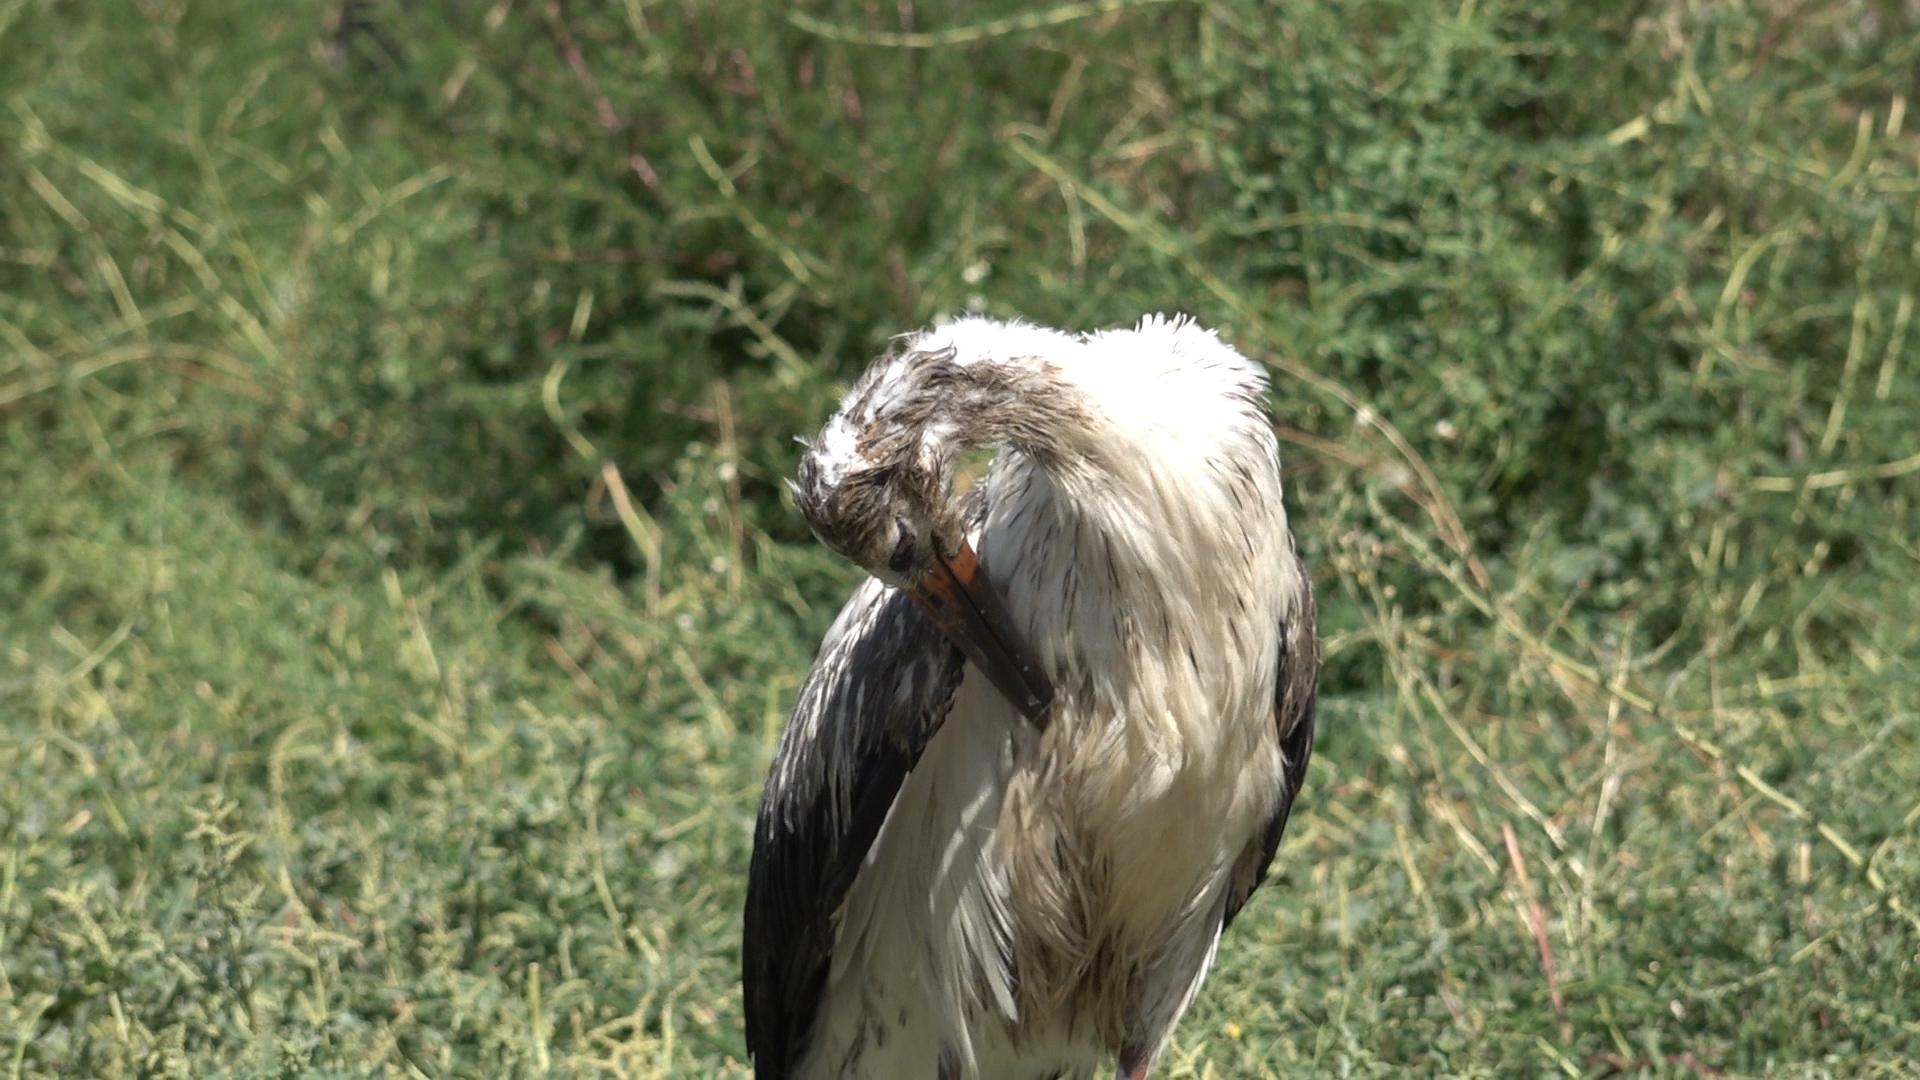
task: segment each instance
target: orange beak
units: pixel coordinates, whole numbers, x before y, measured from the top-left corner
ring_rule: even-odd
[[[963,539],[951,560],[936,555],[931,570],[907,591],[938,628],[1036,728],[1044,729],[1049,720],[1054,690],[1031,649],[1026,646],[999,596],[988,581],[971,546]]]

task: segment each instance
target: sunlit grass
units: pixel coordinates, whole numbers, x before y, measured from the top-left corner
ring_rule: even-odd
[[[1320,747],[1274,881],[1240,920],[1162,1075],[1901,1075],[1920,1048],[1920,520],[1912,318],[1920,281],[1920,150],[1906,117],[1920,21],[1893,3],[1597,5],[1151,3],[831,6],[789,22],[754,5],[443,3],[83,6],[0,2],[0,843],[0,1066],[18,1075],[744,1075],[735,956],[751,818],[773,743],[819,636],[855,575],[809,540],[779,485],[844,378],[895,333],[968,306],[1081,327],[1188,309],[1273,366],[1294,518],[1322,599],[1327,666]]]

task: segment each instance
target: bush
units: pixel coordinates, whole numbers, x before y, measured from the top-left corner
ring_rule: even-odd
[[[120,11],[26,0],[0,7],[0,448],[9,485],[0,538],[0,1008],[22,1073],[742,1073],[735,930],[757,788],[809,654],[855,574],[812,543],[780,486],[840,385],[894,334],[968,308],[1087,328],[1185,309],[1274,367],[1295,520],[1321,595],[1328,667],[1321,749],[1276,882],[1236,929],[1166,1071],[1238,1076],[1314,1072],[1890,1072],[1914,1051],[1920,855],[1914,841],[1917,376],[1911,357],[1920,161],[1907,120],[1920,33],[1911,5],[1844,0],[1785,5],[1153,2],[839,6],[370,0],[278,5],[147,3]]]

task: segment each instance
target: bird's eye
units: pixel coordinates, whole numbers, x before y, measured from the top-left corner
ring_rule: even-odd
[[[889,567],[894,573],[905,574],[913,564],[914,535],[907,522],[901,520],[898,524],[898,537],[895,548],[889,559]]]

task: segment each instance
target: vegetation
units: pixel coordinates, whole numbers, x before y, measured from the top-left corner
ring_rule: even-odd
[[[1899,0],[1158,2],[810,4],[418,0],[0,4],[0,1061],[15,1075],[743,1076],[736,926],[758,786],[812,647],[857,574],[813,544],[782,490],[796,447],[887,336],[966,308],[1085,328],[1186,309],[1273,367],[1296,526],[1322,596],[1327,663],[1320,748],[1276,878],[1240,920],[1162,1075],[1897,1075],[1920,1053],[1920,331],[1910,330],[1920,281],[1920,10]]]

